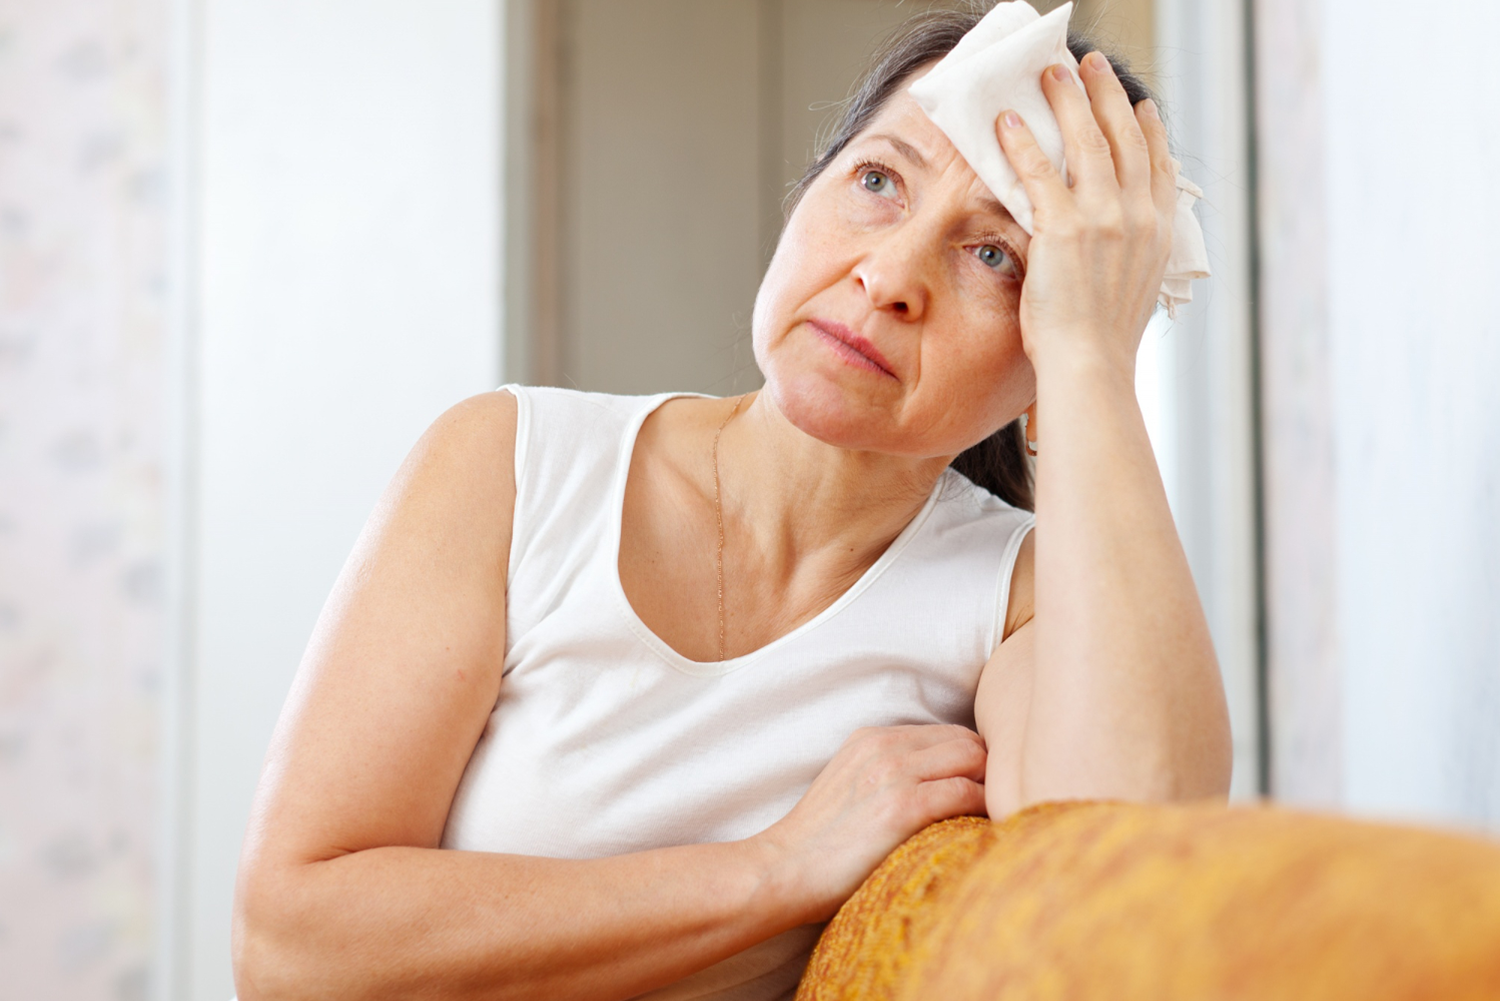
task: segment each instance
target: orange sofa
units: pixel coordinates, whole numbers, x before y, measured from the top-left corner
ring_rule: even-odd
[[[1440,999],[1500,1001],[1500,845],[1479,838],[1260,807],[1070,803],[1036,806],[1000,823],[966,817],[930,826],[897,849],[838,913],[821,938],[797,994],[798,1001],[1176,1001],[1342,999],[1381,1001]]]

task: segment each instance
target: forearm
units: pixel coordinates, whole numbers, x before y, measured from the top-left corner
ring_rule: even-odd
[[[1135,394],[1130,367],[1087,356],[1071,356],[1037,366],[1042,452],[1037,464],[1037,531],[1035,585],[1036,668],[1021,780],[1026,798],[1109,797],[1159,799],[1222,793],[1227,787],[1230,753],[1222,685],[1200,602],[1173,522]]]
[[[580,861],[414,848],[377,848],[322,861],[285,866],[244,889],[236,917],[236,970],[240,1001],[303,998],[400,998],[405,997],[603,999],[626,998],[674,981],[803,922],[777,886],[764,849],[754,841],[677,847],[617,857]]]

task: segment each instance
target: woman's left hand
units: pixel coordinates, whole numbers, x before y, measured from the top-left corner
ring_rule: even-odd
[[[1034,205],[1034,231],[1028,250],[1019,313],[1024,349],[1035,367],[1045,365],[1060,354],[1084,354],[1132,373],[1136,351],[1157,298],[1171,246],[1176,196],[1175,176],[1165,129],[1152,100],[1133,107],[1107,59],[1096,51],[1084,58],[1079,71],[1088,93],[1083,93],[1060,66],[1044,71],[1041,83],[1060,126],[1072,185],[1066,184],[1016,113],[1006,111],[997,120],[998,139]]]

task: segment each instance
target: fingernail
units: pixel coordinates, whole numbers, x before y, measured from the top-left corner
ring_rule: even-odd
[[[1160,120],[1159,111],[1154,100],[1150,98],[1147,98],[1142,101],[1143,110],[1146,116],[1154,120]]]
[[[1113,70],[1107,58],[1099,50],[1094,50],[1085,57],[1091,64],[1091,68],[1097,71]]]
[[[1022,121],[1014,111],[1004,113],[1003,120],[1005,125],[1010,128],[1018,128]]]
[[[1066,67],[1060,64],[1052,66],[1051,73],[1054,79],[1060,82],[1068,82],[1070,75]]]

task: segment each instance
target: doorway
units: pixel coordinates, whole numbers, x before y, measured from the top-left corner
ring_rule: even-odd
[[[783,199],[812,156],[819,127],[832,118],[877,43],[919,7],[894,0],[535,0],[514,6],[510,19],[510,149],[507,233],[507,379],[613,393],[651,393],[677,389],[723,395],[748,391],[761,385],[750,346],[750,317],[756,290],[780,231]]]

